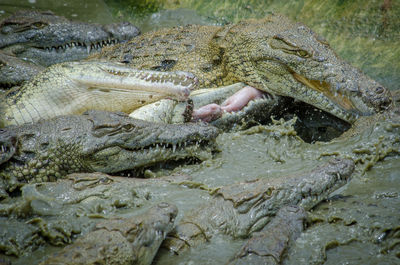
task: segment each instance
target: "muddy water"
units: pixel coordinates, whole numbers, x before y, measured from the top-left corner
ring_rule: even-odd
[[[57,250],[54,246],[68,243],[76,236],[89,230],[98,219],[110,216],[130,216],[140,213],[153,204],[164,200],[176,204],[180,211],[178,219],[185,213],[210,200],[208,190],[231,183],[260,178],[274,178],[310,169],[334,156],[350,157],[357,161],[357,170],[349,184],[332,194],[330,200],[319,205],[309,213],[306,231],[290,248],[285,264],[395,264],[400,262],[400,212],[400,143],[399,120],[383,119],[381,122],[366,126],[364,131],[353,136],[340,138],[327,143],[306,143],[296,136],[292,122],[277,122],[273,125],[254,127],[242,132],[224,133],[217,138],[220,150],[213,159],[197,165],[190,165],[176,168],[174,180],[137,182],[121,180],[119,185],[94,184],[90,178],[79,182],[93,188],[83,192],[82,188],[68,182],[50,186],[27,186],[24,196],[15,199],[14,211],[7,205],[1,205],[1,245],[13,255],[20,255],[20,259],[0,256],[17,264],[34,264],[39,262],[44,256]],[[214,0],[202,5],[197,1],[181,1],[183,9],[176,9],[176,5],[168,3],[151,5],[149,11],[142,6],[131,8],[118,6],[115,2],[108,1],[115,19],[130,19],[146,30],[156,27],[190,23],[207,24],[221,24],[247,17],[261,17],[266,13],[274,10],[305,22],[317,31],[323,34],[341,55],[392,89],[397,89],[400,78],[398,35],[400,7],[398,1],[339,1],[241,1],[226,1],[219,5]],[[178,256],[162,250],[158,255],[154,264],[224,264],[240,247],[243,241],[217,234],[210,242]],[[24,208],[28,200],[31,204],[29,209]],[[43,241],[52,242],[51,246]]]

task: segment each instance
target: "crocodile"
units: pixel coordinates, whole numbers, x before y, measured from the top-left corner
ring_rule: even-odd
[[[173,227],[176,216],[178,211],[177,207],[168,203],[162,202],[148,210],[144,214],[127,218],[110,218],[96,225],[94,229],[84,236],[79,238],[72,244],[67,246],[59,252],[54,254],[41,263],[41,265],[52,264],[123,264],[151,265],[153,259],[166,235]]]
[[[335,158],[309,172],[279,177],[275,179],[260,179],[248,182],[241,182],[219,188],[213,192],[213,200],[199,207],[184,217],[164,243],[165,247],[178,254],[190,247],[194,247],[204,242],[209,241],[211,237],[217,233],[227,234],[235,238],[245,238],[262,229],[275,216],[279,209],[287,205],[298,205],[307,211],[323,200],[332,192],[347,183],[353,173],[355,166],[354,161],[350,159]]]
[[[252,92],[239,93],[240,97],[251,99],[247,94],[252,93],[256,97],[260,96],[254,89],[268,93],[273,97],[291,97],[321,109],[346,121],[352,123],[361,115],[369,115],[386,110],[392,106],[392,99],[388,90],[350,65],[339,58],[324,40],[303,24],[293,23],[285,17],[273,14],[263,19],[257,20],[253,19],[243,21],[237,24],[222,26],[208,26],[190,25],[182,27],[168,28],[140,35],[125,43],[105,48],[99,53],[90,57],[86,63],[98,64],[100,60],[123,64],[131,68],[164,71],[187,71],[195,75],[199,82],[199,88],[219,86],[242,82],[252,87]],[[27,121],[33,109],[24,107],[25,99],[9,93],[9,100],[19,106],[18,111]],[[46,78],[46,86],[54,87],[52,94],[57,94],[64,89],[64,84],[58,82],[58,73],[53,80],[50,72]],[[243,105],[243,100],[228,100],[228,106],[223,105],[206,111],[212,114],[217,111],[236,109],[238,102]],[[62,111],[64,103],[56,106],[44,105],[44,112],[39,115],[47,116]],[[39,79],[22,90],[29,90],[29,94],[40,94],[42,83]],[[7,112],[10,106],[0,102],[0,108]],[[92,69],[89,67],[82,72],[89,76]],[[125,71],[117,72],[116,75],[125,76]],[[98,84],[107,83],[107,77]]]
[[[209,26],[189,25],[181,27],[167,28],[142,34],[125,43],[104,49],[87,60],[105,60],[124,63],[135,68],[165,71],[179,70],[193,73],[199,79],[199,88],[216,87],[241,82],[274,96],[286,96],[304,102],[352,123],[361,115],[369,115],[386,110],[392,106],[390,91],[338,57],[325,40],[301,23],[294,23],[284,16],[272,14],[263,19],[251,19],[224,26]]]
[[[0,70],[2,74],[0,80],[0,87],[8,87],[18,85],[27,80],[31,79],[42,68],[57,63],[68,61],[81,60],[96,52],[100,51],[103,47],[126,41],[140,34],[139,29],[128,22],[125,22],[103,25],[92,23],[86,23],[68,20],[64,17],[56,15],[50,11],[21,10],[0,22],[0,50],[7,55],[21,59],[24,62],[20,62],[22,69],[18,67],[13,68],[19,72],[23,72],[21,77],[9,72],[9,65],[15,65],[15,60],[11,58],[5,58],[11,60],[4,64],[4,57]]]
[[[26,183],[52,181],[74,172],[94,172],[115,173],[147,167],[170,160],[182,160],[190,158],[200,160],[209,159],[214,146],[215,139],[218,134],[217,129],[209,125],[189,123],[168,125],[151,123],[131,118],[125,114],[92,110],[81,115],[60,116],[56,118],[19,126],[10,126],[0,131],[1,142],[5,144],[0,147],[2,162],[0,166],[0,185],[1,195],[7,197],[6,191],[12,191]]]
[[[129,112],[144,104],[153,102],[167,97],[178,100],[185,100],[190,95],[190,90],[196,88],[197,80],[192,74],[178,71],[168,73],[146,70],[139,70],[119,64],[108,62],[83,62],[65,62],[51,66],[21,87],[12,89],[0,96],[0,112],[4,115],[0,116],[0,128],[9,125],[18,125],[29,122],[35,122],[41,119],[49,119],[56,116],[72,114],[81,114],[87,110],[94,109],[109,111],[118,111]]]

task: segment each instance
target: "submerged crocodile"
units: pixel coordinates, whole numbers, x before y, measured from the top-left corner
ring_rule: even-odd
[[[49,236],[50,245],[55,243],[50,240],[58,242],[63,238],[72,238],[71,230],[84,234],[82,239],[78,239],[71,245],[62,250],[62,255],[53,255],[46,264],[55,264],[49,261],[57,261],[62,264],[75,255],[77,260],[81,260],[81,256],[96,260],[106,256],[111,260],[120,260],[127,255],[131,256],[131,251],[127,251],[127,241],[132,242],[132,237],[126,235],[125,231],[131,231],[130,235],[135,236],[137,231],[129,228],[136,223],[132,217],[128,222],[121,219],[119,228],[115,225],[113,216],[127,215],[141,207],[162,201],[169,201],[179,206],[185,216],[164,245],[179,253],[187,247],[194,247],[212,236],[218,237],[217,232],[225,233],[231,236],[243,238],[252,235],[257,238],[260,234],[255,231],[261,230],[261,235],[266,233],[274,237],[274,241],[268,240],[270,248],[263,251],[264,246],[260,246],[251,238],[249,244],[264,252],[270,250],[277,254],[288,248],[288,243],[298,235],[299,225],[305,215],[303,211],[292,213],[298,206],[308,209],[327,197],[330,193],[348,182],[354,168],[354,163],[347,159],[334,159],[310,172],[304,172],[295,176],[283,174],[273,179],[263,176],[256,180],[232,184],[218,188],[210,196],[207,191],[188,189],[191,182],[189,176],[174,176],[147,179],[111,177],[101,173],[85,174],[73,174],[56,182],[32,183],[24,185],[21,190],[22,196],[5,199],[0,206],[0,215],[11,217],[19,217],[24,224],[30,223],[35,227],[39,226],[39,231],[33,231],[34,236],[44,230]],[[136,243],[140,245],[146,240],[149,252],[160,239],[160,235],[153,235],[149,237],[138,237]],[[96,228],[87,234],[85,227],[88,222],[95,223]],[[60,211],[70,225],[60,224],[55,220],[60,218]],[[112,242],[120,242],[112,247],[107,243],[114,232],[116,236]],[[195,200],[182,201],[182,196],[188,195]],[[41,221],[27,221],[38,216],[44,220]],[[282,226],[279,218],[289,217]],[[96,218],[85,219],[93,213]],[[8,239],[3,245],[12,245]],[[111,220],[101,221],[98,216]],[[25,247],[20,245],[22,254]],[[72,242],[66,239],[63,244]],[[99,247],[104,251],[98,252]],[[245,255],[241,252],[240,257]],[[122,208],[122,212],[117,209]],[[46,219],[50,216],[51,220]]]
[[[284,176],[273,179],[259,179],[251,182],[237,183],[217,189],[211,202],[207,203],[188,214],[180,221],[172,235],[167,240],[164,245],[172,251],[179,253],[186,249],[207,241],[218,232],[230,235],[235,238],[245,238],[263,228],[284,205],[299,205],[307,211],[326,198],[332,192],[347,183],[355,168],[354,160],[335,158],[309,172],[291,176]]]
[[[349,122],[353,122],[361,115],[369,115],[389,108],[392,104],[389,91],[338,57],[325,41],[304,25],[290,22],[287,18],[279,15],[271,15],[262,20],[247,20],[234,25],[221,26],[203,26],[193,25],[150,32],[136,37],[126,43],[103,49],[103,51],[89,59],[88,64],[98,64],[98,60],[125,63],[128,67],[164,71],[187,71],[192,73],[199,79],[199,87],[214,87],[241,82],[275,96],[288,96],[312,105]],[[58,78],[51,79],[51,68],[44,84],[40,79],[24,88],[30,94],[41,98],[42,87],[51,88],[51,94],[58,95],[70,82],[58,82]],[[9,94],[3,102],[8,101],[20,106],[17,111],[21,117],[13,123],[20,123],[31,120],[31,109],[25,107],[25,98]],[[68,103],[67,102],[56,106],[44,106],[44,112],[37,115],[47,117],[52,113],[60,113]],[[122,78],[130,74],[123,71],[116,71],[114,75],[118,75]],[[106,73],[104,79],[98,82],[98,87],[108,83]],[[1,102],[4,112],[10,112],[10,106]],[[88,77],[92,70],[88,67],[84,74]],[[227,104],[236,105],[233,100]],[[247,97],[245,92],[240,97]],[[13,111],[9,117],[13,119]]]
[[[145,213],[141,215],[128,218],[110,218],[96,225],[95,229],[82,237],[77,239],[73,244],[66,247],[61,251],[46,259],[41,265],[52,264],[117,264],[123,264],[150,265],[167,233],[173,228],[174,223],[178,210],[176,206],[163,202],[153,207]]]
[[[90,111],[84,115],[68,116],[63,116],[50,120],[44,120],[37,123],[20,126],[12,126],[1,130],[0,148],[2,163],[0,167],[0,190],[3,189],[1,196],[7,196],[4,190],[11,191],[27,182],[41,182],[55,180],[73,172],[95,172],[114,173],[146,167],[165,161],[192,158],[203,160],[209,158],[214,147],[213,143],[218,133],[214,127],[202,124],[161,125],[131,118],[123,114],[98,111]]]
[[[18,85],[23,81],[28,80],[41,71],[43,67],[62,62],[86,59],[89,55],[100,51],[103,47],[126,41],[141,33],[135,26],[127,22],[104,25],[72,21],[48,11],[21,10],[0,22],[0,48],[3,53],[17,58],[0,58],[0,77],[0,87],[6,87]],[[16,65],[14,61],[18,59],[22,60]]]

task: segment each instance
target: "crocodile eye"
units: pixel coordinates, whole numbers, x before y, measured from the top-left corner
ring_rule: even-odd
[[[307,51],[303,50],[299,50],[295,53],[299,56],[305,58],[309,58],[310,56],[310,55]]]
[[[36,22],[31,25],[35,26],[37,28],[42,28],[46,26],[46,24],[41,22]]]
[[[269,42],[270,46],[274,49],[278,49],[288,54],[291,54],[296,55],[303,58],[307,58],[311,57],[310,53],[297,47],[294,43],[289,42],[289,41],[284,39],[282,36],[278,35],[272,38]]]
[[[135,127],[131,124],[125,124],[127,125],[123,125],[122,128],[124,131],[128,131],[129,132],[130,131]]]

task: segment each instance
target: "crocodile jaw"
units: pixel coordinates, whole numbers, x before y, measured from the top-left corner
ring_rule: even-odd
[[[0,22],[0,48],[9,50],[20,58],[32,62],[45,66],[66,61],[79,60],[86,58],[89,54],[100,51],[103,47],[116,44],[130,39],[140,34],[140,31],[134,26],[127,22],[104,25],[89,23],[70,21],[63,17],[57,16],[51,12],[47,11],[20,11]]]
[[[91,131],[92,137],[88,137],[88,143],[81,143],[84,148],[81,153],[85,158],[85,164],[94,171],[109,173],[117,173],[122,171],[148,167],[161,162],[180,160],[184,160],[193,158],[203,161],[212,157],[212,153],[216,148],[215,140],[218,134],[218,130],[214,127],[204,124],[189,123],[179,124],[157,124],[141,120],[133,119],[121,114],[108,114],[112,116],[116,115],[121,121],[116,123],[114,120],[94,124]],[[90,111],[85,114],[92,118],[98,115],[103,115],[102,112]],[[94,122],[101,119],[93,119]]]
[[[115,93],[115,96],[109,95],[106,97],[118,97],[118,93],[122,93],[121,101],[125,97],[123,93],[129,94],[133,97],[136,97],[140,105],[158,100],[162,98],[170,98],[180,101],[184,101],[189,97],[190,91],[194,89],[197,85],[197,78],[192,74],[185,72],[162,72],[147,70],[139,70],[128,67],[122,64],[103,62],[86,62],[82,63],[72,63],[72,70],[75,72],[81,69],[73,69],[77,65],[80,67],[91,67],[90,71],[83,69],[79,73],[71,75],[71,80],[87,88],[91,92],[108,92]],[[128,105],[134,106],[131,101]],[[131,110],[123,110],[125,113]]]
[[[349,97],[339,91],[332,92],[329,84],[323,81],[321,82],[314,80],[310,80],[303,76],[295,73],[293,73],[293,78],[302,84],[304,88],[303,90],[309,90],[304,92],[304,97],[295,98],[319,108],[348,122],[353,123],[361,116],[373,114],[373,110],[369,108],[364,104],[360,101],[361,108],[357,108],[353,102],[351,97]]]
[[[136,149],[131,149],[117,146],[106,148],[94,153],[89,160],[92,160],[91,167],[94,171],[114,173],[119,173],[125,171],[139,172],[143,169],[162,163],[173,161],[197,159],[203,161],[212,158],[212,152],[216,149],[216,144],[214,140],[208,139],[210,140],[201,140],[193,142],[189,141],[182,141],[182,143],[177,144],[157,143],[144,147],[139,147]],[[106,161],[108,162],[101,163],[98,161]]]

